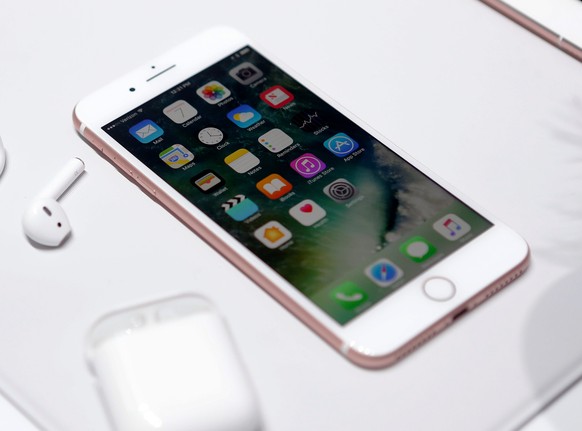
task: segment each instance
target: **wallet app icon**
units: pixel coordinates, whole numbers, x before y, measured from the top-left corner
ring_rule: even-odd
[[[146,119],[135,125],[129,129],[130,134],[142,143],[149,143],[161,136],[162,136],[164,132],[162,128],[152,121],[153,120]]]

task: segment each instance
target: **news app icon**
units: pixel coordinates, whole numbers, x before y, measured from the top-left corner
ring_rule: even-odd
[[[130,134],[139,141],[144,144],[149,143],[162,136],[164,132],[163,129],[154,122],[152,120],[146,119],[135,125],[129,129]]]
[[[194,155],[187,149],[183,146],[179,144],[175,144],[161,152],[159,155],[160,159],[164,161],[167,165],[174,169],[178,169],[193,160],[194,160]]]
[[[293,188],[291,183],[281,176],[277,174],[271,174],[257,183],[256,185],[257,189],[270,199],[275,200],[281,197],[290,192]]]
[[[326,164],[321,160],[314,155],[310,153],[306,153],[301,156],[290,163],[291,168],[305,178],[312,178],[318,174],[326,168]]]
[[[402,270],[392,262],[387,259],[380,259],[365,269],[365,273],[375,284],[383,288],[388,287],[394,283],[403,276]]]
[[[280,85],[276,85],[268,89],[260,94],[260,98],[271,107],[277,109],[282,107],[294,100],[294,95]]]
[[[214,172],[210,170],[204,170],[190,180],[191,184],[195,186],[204,193],[211,193],[215,191],[224,184],[224,180]]]
[[[461,218],[455,214],[450,213],[443,217],[434,223],[433,227],[435,231],[445,238],[451,241],[455,241],[466,235],[471,229],[471,226],[465,221]]]

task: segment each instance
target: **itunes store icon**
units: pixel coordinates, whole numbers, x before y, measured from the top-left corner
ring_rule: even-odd
[[[315,176],[320,172],[326,168],[325,163],[314,155],[310,153],[306,153],[301,156],[290,163],[291,167],[304,178],[311,178]]]

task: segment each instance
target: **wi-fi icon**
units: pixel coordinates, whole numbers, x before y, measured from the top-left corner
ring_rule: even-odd
[[[141,108],[136,111],[140,113],[144,110],[142,108]]]

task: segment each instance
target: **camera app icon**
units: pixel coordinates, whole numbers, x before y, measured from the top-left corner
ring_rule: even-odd
[[[248,85],[260,79],[263,75],[262,71],[260,70],[250,62],[244,62],[229,71],[229,75],[233,78],[240,83],[244,85]]]

